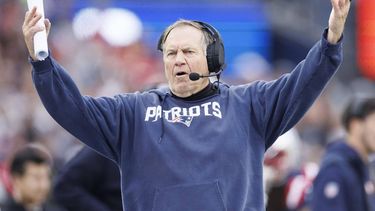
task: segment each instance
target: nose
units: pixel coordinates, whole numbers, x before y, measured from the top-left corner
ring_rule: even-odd
[[[182,50],[179,49],[177,52],[176,59],[176,65],[179,66],[186,64],[185,56]]]

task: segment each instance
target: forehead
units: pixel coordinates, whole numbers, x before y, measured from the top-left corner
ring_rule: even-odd
[[[43,164],[45,163],[40,164],[29,162],[27,164],[26,162],[25,169],[25,175],[29,174],[42,173],[49,173],[50,170],[50,166],[47,164]]]
[[[203,32],[200,30],[192,26],[186,25],[181,25],[171,30],[166,39],[164,44],[166,48],[171,47],[179,47],[187,45],[187,46],[192,47],[196,47],[201,46],[204,37],[203,36]]]

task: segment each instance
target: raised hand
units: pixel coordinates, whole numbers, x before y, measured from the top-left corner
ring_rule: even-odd
[[[31,10],[26,12],[24,22],[22,28],[23,33],[25,42],[28,49],[30,55],[34,61],[38,59],[35,57],[34,46],[33,38],[36,33],[44,30],[45,27],[47,35],[48,36],[50,30],[51,24],[49,20],[47,19],[44,20],[44,26],[40,26],[36,24],[41,18],[42,16],[36,12],[36,7],[33,7]]]
[[[344,26],[347,18],[350,7],[350,0],[331,0],[332,8],[332,9],[329,20],[328,43],[329,42],[333,44],[337,43],[341,36],[344,30]]]

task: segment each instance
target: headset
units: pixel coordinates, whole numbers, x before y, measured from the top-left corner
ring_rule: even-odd
[[[206,31],[213,39],[212,43],[208,44],[206,51],[206,58],[208,66],[208,69],[210,73],[219,73],[220,75],[221,71],[225,68],[225,57],[224,46],[223,41],[220,34],[214,27],[207,23],[199,21],[192,21],[202,26],[202,29]],[[158,50],[162,52],[163,51],[162,46],[162,44],[165,39],[168,35],[168,34],[163,33],[159,39],[157,47],[157,51]]]

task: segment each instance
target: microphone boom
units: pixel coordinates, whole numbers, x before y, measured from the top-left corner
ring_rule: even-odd
[[[201,75],[195,72],[191,72],[189,75],[189,79],[192,81],[196,81],[200,79],[201,78],[208,77],[217,76],[221,74],[222,70],[221,70],[216,73],[211,73],[208,75]]]

